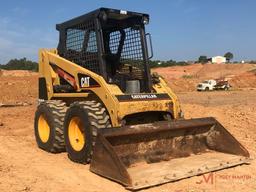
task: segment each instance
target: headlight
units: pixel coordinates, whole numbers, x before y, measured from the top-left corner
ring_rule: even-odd
[[[144,25],[147,25],[149,22],[149,18],[148,17],[144,17],[143,20]]]

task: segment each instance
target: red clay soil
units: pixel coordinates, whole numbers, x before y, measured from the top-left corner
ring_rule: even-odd
[[[255,88],[256,86],[256,71],[254,72],[246,72],[236,76],[231,79],[230,82],[234,87],[241,88],[251,88],[251,87]]]
[[[206,65],[198,64],[194,64],[186,66],[179,66],[153,69],[152,71],[158,73],[166,79],[169,84],[171,88],[178,92],[187,91],[194,91],[198,83],[208,79],[228,78],[233,88],[233,89],[242,88],[250,88],[248,87],[256,88],[255,77],[255,72],[252,71],[256,69],[256,64],[204,64]]]
[[[34,76],[38,74],[35,72],[24,70],[0,70],[0,76],[5,77],[21,77]]]
[[[216,78],[222,78],[231,76],[235,76],[240,74],[251,70],[256,68],[256,65],[252,64],[205,64],[199,71],[195,73],[195,76],[202,78],[209,78],[207,79]]]
[[[89,165],[83,165],[74,163],[69,160],[66,153],[56,154],[50,154],[38,149],[34,137],[33,126],[34,112],[36,108],[37,92],[37,76],[21,77],[5,76],[0,78],[0,103],[11,102],[31,102],[32,106],[6,108],[0,108],[0,191],[7,192],[51,192],[60,191],[67,192],[71,191],[82,192],[119,192],[126,191],[122,186],[114,182],[94,174],[89,171]],[[246,91],[234,91],[198,92],[194,91],[188,92],[183,92],[178,94],[186,118],[191,118],[213,116],[227,128],[250,153],[252,158],[255,158],[256,152],[256,90],[247,89]],[[256,162],[254,159],[250,165],[239,166],[205,175],[206,176],[199,176],[142,190],[146,192],[221,192],[228,191],[239,192],[237,191],[251,192],[256,191]]]
[[[38,78],[37,76],[33,76],[29,77],[27,76],[23,76],[25,77],[0,77],[0,96],[1,100],[0,102],[7,104],[16,103],[20,101],[24,101],[30,103],[34,101],[37,96],[37,92]]]
[[[152,71],[156,72],[160,74],[166,78],[168,77],[172,79],[175,79],[180,78],[184,76],[192,76],[194,75],[204,67],[204,65],[200,64],[191,64],[193,65],[181,66],[175,66],[171,67],[157,68],[153,69]]]

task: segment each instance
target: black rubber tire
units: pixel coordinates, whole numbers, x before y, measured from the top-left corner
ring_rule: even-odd
[[[207,88],[206,86],[205,91],[209,91],[210,90],[208,86]]]
[[[64,134],[63,135],[64,129],[64,119],[67,108],[64,102],[57,100],[51,100],[49,101],[45,101],[39,104],[36,111],[35,115],[34,124],[34,131],[36,140],[38,147],[46,151],[53,153],[58,153],[63,152],[65,151]],[[44,114],[45,119],[47,122],[50,128],[49,138],[46,143],[42,141],[39,135],[38,128],[38,123],[39,117]]]
[[[102,104],[96,101],[84,101],[80,102],[75,102],[71,104],[69,109],[67,111],[64,122],[64,137],[66,145],[66,150],[68,153],[68,157],[73,161],[79,163],[86,164],[90,162],[93,150],[93,148],[97,134],[97,130],[101,128],[104,128],[111,127],[110,119],[106,109]],[[86,142],[82,149],[79,151],[74,150],[70,142],[68,134],[69,123],[73,117],[77,117],[79,118],[81,122],[82,128]]]

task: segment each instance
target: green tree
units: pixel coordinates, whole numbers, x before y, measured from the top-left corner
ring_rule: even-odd
[[[188,65],[190,64],[185,61],[177,61],[179,62],[172,60],[165,61],[157,60],[149,60],[149,64],[150,68],[164,67],[175,66],[181,66]]]
[[[25,70],[38,71],[38,63],[25,59],[27,58],[23,58],[21,59],[11,59],[8,63],[4,65],[0,65],[1,70],[2,69],[11,70]]]
[[[232,60],[234,56],[233,53],[229,52],[227,52],[224,56],[229,63],[230,61],[231,60]]]
[[[202,57],[201,55],[198,59],[198,62],[204,64],[208,62],[207,56],[202,55]]]

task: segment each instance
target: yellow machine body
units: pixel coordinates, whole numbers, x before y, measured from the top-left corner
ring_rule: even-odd
[[[90,93],[84,92],[89,90],[98,97],[103,103],[107,109],[111,119],[112,126],[117,127],[121,126],[121,122],[124,117],[128,115],[139,113],[154,111],[160,111],[168,113],[175,119],[179,118],[181,114],[181,110],[179,102],[177,97],[174,93],[168,86],[164,79],[160,77],[160,83],[153,85],[154,92],[145,95],[145,99],[141,98],[144,94],[133,94],[133,99],[119,101],[116,96],[125,96],[125,93],[122,92],[117,85],[111,84],[106,83],[103,77],[76,64],[59,56],[56,49],[41,49],[39,52],[39,76],[46,78],[47,95],[48,99],[65,99],[66,98],[70,99],[77,100],[77,98],[81,98],[85,99],[91,97]],[[59,85],[59,77],[53,69],[50,64],[52,63],[64,70],[69,74],[74,77],[77,88],[77,93],[54,93],[53,89],[53,85]],[[96,80],[99,85],[98,87],[85,87],[81,88],[79,84],[78,74],[82,74],[87,75]],[[165,98],[161,99],[154,99],[159,94],[164,94]],[[152,97],[152,100],[149,98]]]

